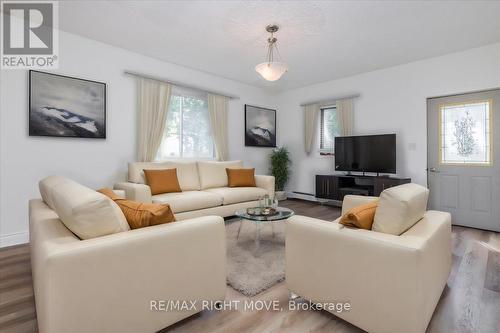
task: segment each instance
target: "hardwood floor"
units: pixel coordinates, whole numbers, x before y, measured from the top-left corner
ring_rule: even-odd
[[[500,332],[500,234],[492,232],[453,226],[453,267],[446,287],[428,328],[428,332]],[[284,311],[280,312],[229,310],[227,311],[204,311],[161,331],[162,332],[331,332],[361,332],[361,330],[325,311]],[[36,319],[30,267],[29,244],[0,249],[0,332],[36,332]],[[341,214],[338,208],[295,200],[287,200],[280,205],[293,209],[297,214],[329,220],[333,220]],[[283,281],[251,299],[258,300],[279,300],[286,310],[288,300],[288,291]],[[227,300],[245,300],[247,297],[228,287],[227,292]]]
[[[29,245],[20,245],[17,246],[0,249],[0,332],[37,332],[36,316],[31,275],[30,262]]]

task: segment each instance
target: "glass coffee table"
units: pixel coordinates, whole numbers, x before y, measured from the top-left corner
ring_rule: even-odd
[[[273,237],[275,236],[274,231],[274,227],[273,222],[277,221],[281,221],[285,220],[294,215],[294,211],[288,208],[278,207],[275,214],[266,216],[258,215],[252,215],[248,214],[246,209],[243,209],[236,212],[235,215],[240,218],[240,222],[237,234],[237,238],[238,240],[243,222],[243,220],[247,220],[252,222],[256,225],[255,238],[256,250],[258,251],[260,247],[260,228],[262,224],[271,224],[272,229]]]

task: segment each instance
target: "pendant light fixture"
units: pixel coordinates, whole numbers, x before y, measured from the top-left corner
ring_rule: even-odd
[[[288,66],[286,63],[278,61],[274,61],[274,50],[276,50],[279,58],[281,58],[277,47],[277,38],[274,37],[274,35],[280,28],[276,25],[268,25],[265,30],[272,35],[267,39],[268,43],[267,61],[263,63],[258,64],[255,69],[265,80],[270,81],[276,81],[280,79],[284,73],[288,70]]]

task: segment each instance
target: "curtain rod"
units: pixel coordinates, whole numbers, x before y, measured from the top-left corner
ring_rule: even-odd
[[[356,98],[360,96],[360,94],[354,94],[352,95],[345,96],[339,97],[331,98],[317,101],[307,102],[300,104],[301,107],[313,104],[318,104],[323,105],[333,103],[339,100],[352,98]]]
[[[218,92],[216,91],[212,91],[205,88],[193,85],[189,85],[184,83],[179,82],[158,77],[148,75],[126,70],[126,71],[123,72],[127,75],[144,78],[152,80],[171,84],[177,86],[199,90],[204,91],[208,93],[220,95],[227,97],[231,99],[239,99],[239,97],[225,93]]]

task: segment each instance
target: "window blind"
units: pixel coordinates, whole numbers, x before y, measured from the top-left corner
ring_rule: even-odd
[[[320,151],[326,151],[333,152],[334,146],[334,137],[339,135],[339,129],[337,116],[336,111],[336,107],[329,107],[327,108],[322,108],[320,116]]]

